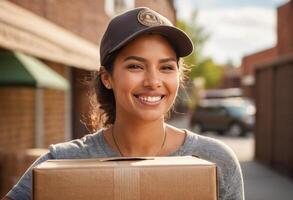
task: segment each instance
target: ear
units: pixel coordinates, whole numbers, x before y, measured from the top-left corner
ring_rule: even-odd
[[[101,80],[104,85],[107,89],[112,89],[112,81],[111,76],[105,69],[101,69]]]

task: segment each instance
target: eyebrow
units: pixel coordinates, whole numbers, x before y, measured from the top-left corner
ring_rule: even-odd
[[[129,56],[125,58],[124,61],[132,60],[136,60],[142,62],[147,62],[147,60],[145,58],[137,56]],[[167,58],[161,59],[160,58],[159,63],[163,63],[171,61],[177,62],[177,59],[170,57],[171,58]]]

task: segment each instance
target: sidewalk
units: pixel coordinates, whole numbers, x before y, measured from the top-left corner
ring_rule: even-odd
[[[247,161],[245,162],[241,162],[242,169],[244,178],[245,194],[246,200],[293,200],[293,181],[285,176],[279,174],[268,167],[254,161]]]

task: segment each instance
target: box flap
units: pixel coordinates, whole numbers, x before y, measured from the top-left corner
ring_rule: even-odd
[[[75,159],[53,160],[48,160],[35,167],[36,170],[41,169],[72,168],[86,168],[109,167],[121,167],[125,166],[130,167],[134,167],[141,166],[139,167],[147,166],[145,167],[156,166],[177,166],[188,165],[207,166],[211,166],[215,165],[215,164],[205,160],[191,156],[180,156],[176,157],[121,157],[115,157],[96,159]]]

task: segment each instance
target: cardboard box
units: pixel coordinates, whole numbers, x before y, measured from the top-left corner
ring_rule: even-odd
[[[191,156],[185,156],[183,157],[153,157],[131,158],[90,159],[76,160],[49,160],[34,168],[33,173],[33,195],[35,200],[63,200],[67,199],[82,200],[89,200],[93,199],[97,200],[217,200],[217,195],[216,164]]]

